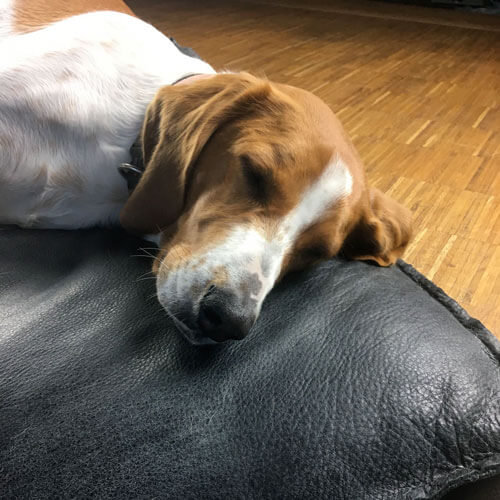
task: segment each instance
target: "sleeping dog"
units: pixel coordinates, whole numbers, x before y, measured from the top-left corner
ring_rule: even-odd
[[[217,73],[210,65],[178,47],[176,43],[133,15],[116,11],[96,11],[70,15],[54,0],[43,10],[39,0],[25,0],[3,8],[0,47],[0,223],[32,228],[78,228],[119,223],[134,234],[157,236],[160,250],[153,266],[159,300],[189,341],[200,344],[244,338],[257,318],[265,297],[278,279],[291,270],[297,270],[341,253],[346,258],[376,261],[381,266],[391,265],[403,253],[411,234],[410,212],[377,190],[367,186],[361,161],[337,118],[323,101],[305,90],[242,73]],[[136,183],[127,182],[121,173],[137,175]]]

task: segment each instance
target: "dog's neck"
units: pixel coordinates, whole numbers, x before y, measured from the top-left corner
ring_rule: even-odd
[[[119,173],[123,176],[127,183],[129,193],[132,192],[138,183],[145,169],[141,141],[141,137],[140,134],[131,147],[130,152],[131,157],[130,162],[119,164],[118,169]],[[213,76],[213,74],[207,73],[191,73],[183,76],[172,83],[171,85],[189,85],[195,81]],[[202,60],[200,56],[191,48],[182,46],[173,38],[169,37],[170,40],[181,53],[191,58]]]
[[[140,134],[139,136],[131,147],[130,152],[131,157],[130,162],[119,164],[118,169],[119,173],[123,176],[127,183],[129,194],[136,187],[145,169],[144,161],[143,157],[141,139]],[[196,81],[214,76],[213,74],[193,74],[182,77],[171,85],[188,85]]]

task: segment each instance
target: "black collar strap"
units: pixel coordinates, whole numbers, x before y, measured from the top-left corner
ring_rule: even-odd
[[[193,73],[184,76],[172,83],[172,85],[175,85],[193,76],[196,76],[200,74],[201,73]]]
[[[130,162],[119,164],[118,169],[119,173],[124,177],[127,182],[129,193],[133,191],[137,185],[145,169],[142,153],[142,149],[141,142],[139,137],[130,148],[130,153],[131,157]]]
[[[128,191],[130,193],[134,190],[138,183],[144,171],[139,169],[128,163],[122,163],[118,168],[119,173],[124,177],[127,182]]]

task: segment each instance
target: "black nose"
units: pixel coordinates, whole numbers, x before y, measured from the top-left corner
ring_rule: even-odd
[[[248,333],[255,320],[255,316],[254,312],[248,312],[240,303],[234,293],[214,286],[211,286],[207,293],[201,300],[200,305],[198,319],[198,325],[202,334],[217,342],[223,342],[227,340],[234,339],[239,340],[244,338]]]

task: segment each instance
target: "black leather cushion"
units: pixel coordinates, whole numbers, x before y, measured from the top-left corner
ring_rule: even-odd
[[[498,342],[476,321],[471,319],[455,303],[406,264],[386,269],[361,263],[332,261],[286,279],[269,295],[253,334],[243,342],[202,348],[190,346],[180,336],[154,298],[154,281],[140,278],[151,269],[149,260],[133,256],[144,243],[117,231],[28,231],[7,229],[0,232],[0,495],[4,498],[114,497],[123,498],[427,498],[441,495],[458,485],[500,472],[500,379]]]

